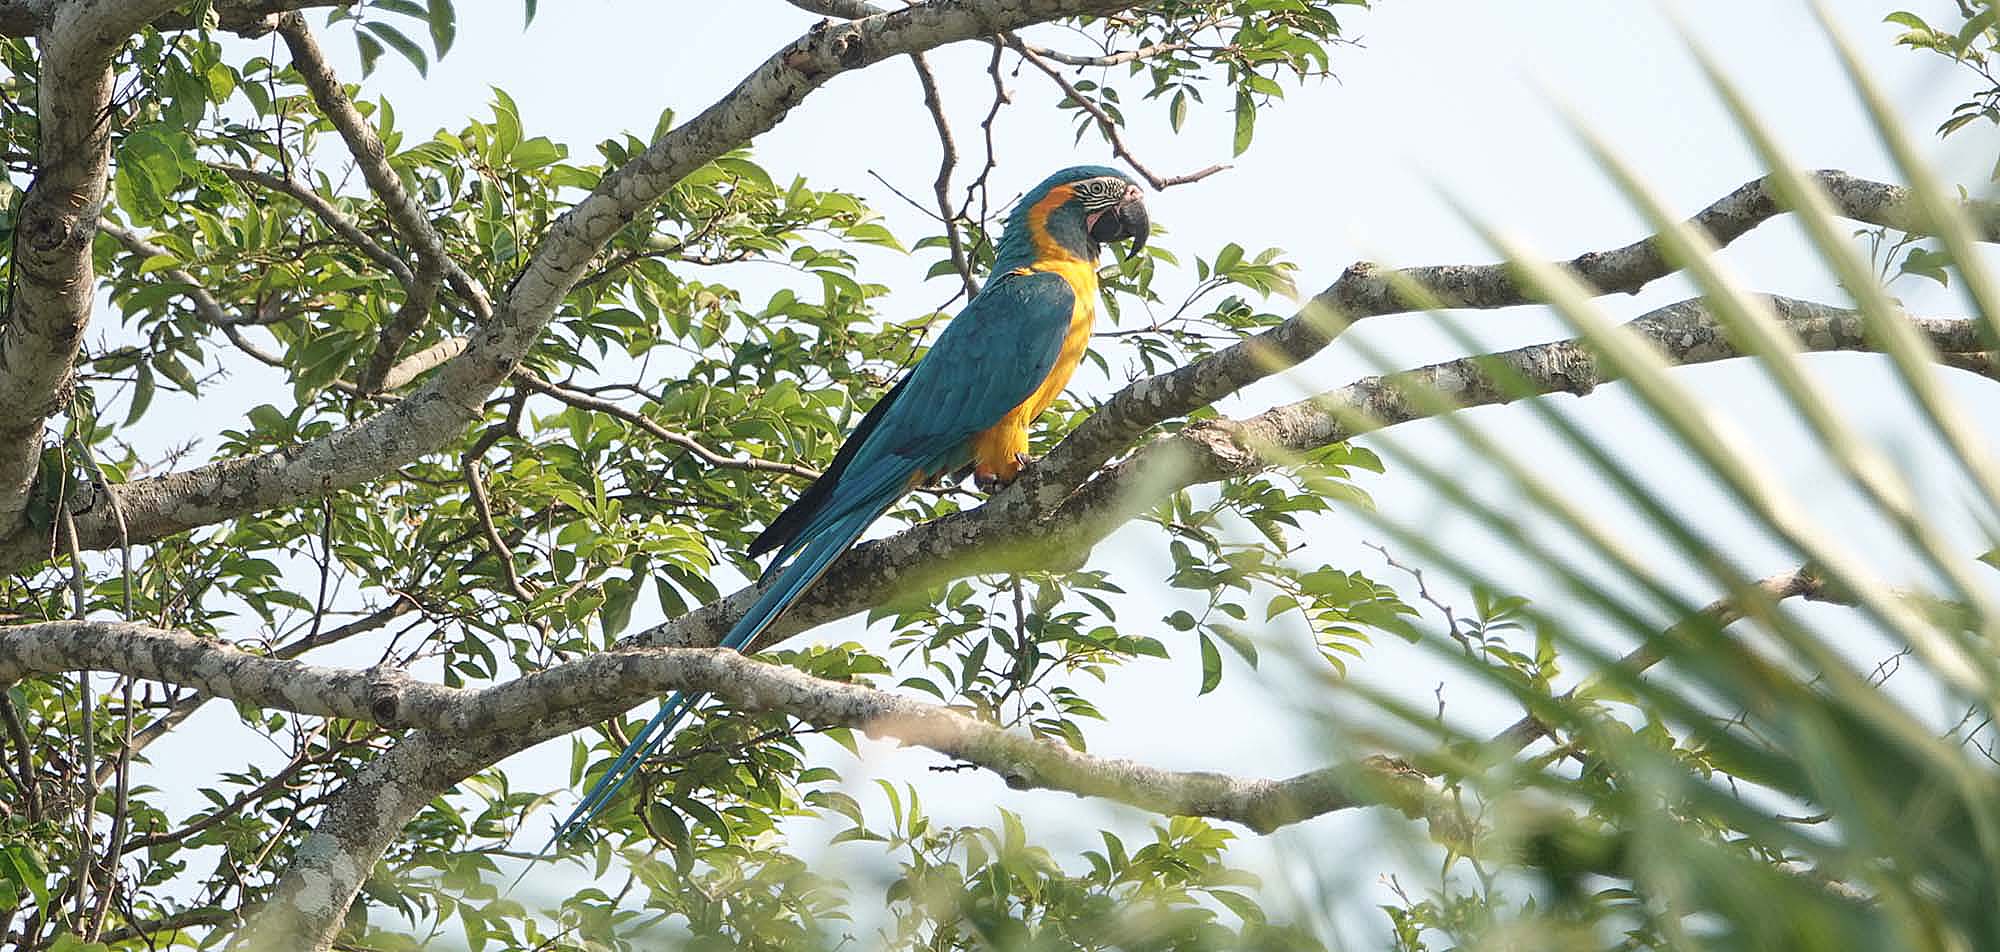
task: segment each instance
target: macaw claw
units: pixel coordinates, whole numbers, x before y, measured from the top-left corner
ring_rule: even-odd
[[[974,471],[974,485],[981,491],[989,495],[995,494],[1017,481],[1033,467],[1034,459],[1026,453],[1015,453],[1011,472],[996,472]]]

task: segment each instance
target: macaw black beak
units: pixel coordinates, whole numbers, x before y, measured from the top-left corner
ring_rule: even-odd
[[[1115,208],[1099,214],[1090,228],[1091,237],[1101,243],[1128,239],[1132,241],[1130,252],[1136,254],[1144,248],[1150,235],[1150,220],[1143,201],[1143,193],[1133,185]]]

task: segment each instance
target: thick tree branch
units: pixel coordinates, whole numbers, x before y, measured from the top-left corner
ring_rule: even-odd
[[[399,595],[386,606],[341,626],[319,632],[316,637],[301,638],[282,645],[263,657],[285,660],[297,658],[311,650],[340,642],[352,637],[378,629],[393,620],[416,610],[418,605],[407,596]],[[165,737],[191,717],[214,696],[195,692],[189,696],[177,701],[162,714],[137,731],[125,745],[125,752],[135,757],[152,744]],[[110,779],[110,771],[100,768],[98,780],[101,784]]]
[[[603,653],[485,689],[457,689],[412,679],[398,671],[333,669],[263,658],[179,632],[109,621],[46,623],[0,630],[0,678],[58,668],[118,671],[135,677],[174,680],[240,703],[428,730],[436,737],[509,738],[570,711],[615,709],[674,690],[713,693],[738,709],[782,712],[819,726],[850,726],[992,770],[1017,789],[1049,789],[1112,799],[1166,815],[1195,815],[1240,822],[1261,832],[1316,814],[1378,802],[1375,795],[1357,792],[1358,771],[1382,772],[1384,765],[1326,770],[1282,781],[1248,780],[1212,773],[1162,770],[1129,760],[1093,756],[1056,741],[1031,738],[938,705],[860,685],[823,680],[790,668],[764,663],[729,649],[632,649]]]
[[[559,296],[557,284],[574,276],[596,253],[578,247],[579,234],[598,241],[635,205],[634,192],[654,196],[652,178],[643,187],[615,173],[550,233],[496,325],[482,330],[422,391],[398,407],[304,447],[123,484],[120,489],[136,543],[242,514],[299,502],[328,490],[379,476],[457,433],[528,342],[528,327],[541,328]],[[1414,281],[1458,308],[1497,308],[1532,303],[1504,264],[1418,267],[1391,274],[1366,263],[1353,266],[1290,321],[1181,368],[1136,382],[1112,397],[1021,480],[985,509],[1044,513],[1151,427],[1202,406],[1317,352],[1331,341],[1326,325],[1410,310],[1411,305],[1392,290],[1396,279]],[[1856,220],[1919,233],[1927,230],[1907,189],[1828,171],[1816,174],[1843,214]],[[1566,264],[1583,279],[1605,292],[1634,292],[1672,270],[1649,237],[1620,248],[1581,255]],[[1741,186],[1691,219],[1724,245],[1782,211],[1759,179]],[[667,154],[713,145],[712,128],[742,119],[720,104],[696,120],[667,134],[646,155]],[[14,568],[38,558],[46,548],[19,531],[0,543],[0,568]],[[116,543],[117,535],[101,512],[79,517],[83,546],[100,549]],[[1985,240],[2000,237],[2000,205],[1970,201],[1965,207]],[[777,73],[772,82],[782,85],[786,68],[767,63],[757,76]],[[739,88],[725,104],[738,104],[755,82]],[[824,29],[799,42],[829,42]],[[461,345],[454,340],[432,350],[446,352]],[[405,360],[428,364],[430,351]],[[393,370],[384,388],[404,382]]]
[[[1017,487],[1043,507],[1053,505],[1103,463],[1124,450],[1152,426],[1183,415],[1312,356],[1333,340],[1328,334],[1367,317],[1409,312],[1416,306],[1393,290],[1403,280],[1425,289],[1451,307],[1489,309],[1535,303],[1506,264],[1414,267],[1391,273],[1370,263],[1357,263],[1311,301],[1296,316],[1268,330],[1180,368],[1137,381],[1113,396],[1045,457]],[[1855,178],[1837,170],[1814,173],[1838,212],[1848,218],[1911,233],[1932,233],[1908,188]],[[1633,293],[1676,270],[1663,256],[1656,238],[1649,237],[1619,248],[1580,255],[1563,264],[1579,278],[1602,293]],[[1783,211],[1763,178],[1745,184],[1694,215],[1690,222],[1722,247]],[[2000,241],[2000,204],[1970,200],[1963,205],[1982,241]]]
[[[884,8],[863,0],[787,0],[794,6],[811,13],[823,16],[850,20],[859,19],[884,13]]]
[[[1031,740],[915,699],[812,677],[721,649],[674,650],[628,649],[602,653],[488,688],[470,691],[419,682],[393,669],[337,670],[260,657],[184,634],[118,622],[71,622],[0,628],[0,681],[28,674],[88,668],[183,684],[249,704],[420,729],[404,738],[336,798],[279,891],[244,935],[248,947],[322,948],[370,863],[423,803],[478,770],[517,750],[607,716],[667,690],[706,690],[743,709],[780,710],[818,724],[853,725],[992,769],[1014,786],[1068,790],[1169,813],[1206,815],[1265,830],[1331,811],[1380,802],[1415,816],[1428,814],[1432,805],[1421,773],[1398,762],[1376,759],[1271,781],[1172,771],[1086,755],[1056,743]],[[1576,342],[1562,341],[1375,378],[1228,425],[1197,427],[1154,441],[1129,460],[1107,470],[1039,525],[1022,525],[980,510],[932,522],[856,550],[773,637],[874,604],[890,592],[1009,564],[1036,533],[1044,537],[1034,561],[1045,563],[1050,551],[1080,551],[1165,494],[1193,483],[1255,473],[1301,451],[1358,435],[1345,421],[1370,417],[1369,429],[1424,417],[1406,394],[1412,383],[1434,388],[1462,407],[1510,399],[1483,377],[1481,361],[1502,360],[1544,392],[1584,393],[1610,377]],[[1655,311],[1632,324],[1680,362],[1699,363],[1737,355],[1699,300]],[[1811,350],[1867,350],[1861,318],[1848,310],[1773,298],[1775,308]],[[643,635],[645,641],[688,644],[714,639],[752,593],[745,590]],[[1950,361],[1981,347],[1973,320],[1912,319]]]
[[[1091,473],[1082,486],[1041,505],[1036,496],[1051,478],[1046,457],[1014,485],[976,509],[961,511],[857,547],[833,565],[826,576],[769,628],[752,649],[779,643],[795,633],[873,607],[896,591],[923,590],[968,575],[1081,563],[1095,543],[1169,494],[1192,485],[1251,475],[1284,464],[1286,459],[1385,427],[1426,418],[1425,401],[1408,399],[1412,385],[1431,389],[1461,408],[1506,403],[1517,395],[1498,387],[1479,367],[1486,361],[1501,361],[1528,380],[1537,393],[1581,395],[1612,379],[1581,342],[1568,339],[1358,380],[1344,387],[1242,420],[1210,422],[1155,439],[1116,464]],[[1657,309],[1630,323],[1633,329],[1658,343],[1675,363],[1698,364],[1742,356],[1698,298]],[[1769,300],[1810,351],[1873,351],[1857,311],[1775,296]],[[757,593],[747,588],[624,640],[626,644],[715,645]],[[1940,353],[1941,363],[1998,380],[2000,373],[1983,353],[1976,319],[1910,318]],[[1364,430],[1349,427],[1353,419],[1372,421]]]
[[[245,36],[259,36],[274,30],[276,14],[312,8],[351,6],[358,0],[216,0],[211,4],[221,30]],[[51,19],[52,10],[58,5],[52,0],[0,0],[0,37],[21,38],[35,36]],[[156,15],[149,23],[157,30],[189,29],[199,25],[185,12],[176,11]]]
[[[468,342],[462,337],[449,337],[421,351],[402,358],[384,374],[378,390],[384,393],[396,391],[414,381],[416,377],[465,351]]]
[[[496,736],[466,739],[417,732],[407,736],[343,784],[310,835],[293,854],[292,862],[273,894],[250,915],[248,925],[227,947],[262,952],[317,952],[328,949],[355,894],[379,858],[412,817],[435,796],[506,755],[508,743]]]
[[[1075,533],[1076,544],[1090,545],[1138,513],[1129,507],[1144,495],[1148,506],[1166,493],[1195,484],[1248,475],[1283,464],[1285,458],[1355,438],[1373,430],[1432,416],[1425,400],[1411,400],[1411,393],[1435,392],[1459,408],[1503,404],[1522,395],[1500,387],[1480,366],[1491,361],[1504,364],[1525,379],[1536,394],[1586,395],[1599,385],[1616,379],[1580,340],[1565,340],[1431,365],[1405,372],[1362,379],[1340,389],[1272,409],[1248,419],[1192,427],[1154,441],[1101,472],[1047,515],[1051,529]],[[1690,365],[1745,356],[1711,315],[1705,300],[1691,299],[1650,311],[1627,326],[1657,344],[1674,363]],[[1806,351],[1875,351],[1857,311],[1783,297],[1769,297],[1778,317],[1799,336]],[[1985,355],[1976,319],[1910,318],[1946,364],[1999,380]]]
[[[114,82],[109,61],[127,38],[147,22],[173,8],[175,0],[92,0],[45,6],[37,24],[42,73],[37,83],[39,142],[35,177],[22,201],[13,241],[14,290],[10,311],[0,329],[0,405],[8,409],[0,418],[0,534],[24,534],[24,509],[35,474],[45,422],[68,403],[80,341],[89,318],[96,281],[90,251],[106,189]]]
[[[399,466],[445,445],[482,413],[486,396],[505,379],[543,331],[560,302],[609,239],[685,175],[770,128],[808,94],[835,76],[892,57],[1055,18],[1123,9],[1131,0],[966,0],[920,4],[849,23],[821,24],[776,52],[719,102],[662,135],[640,154],[602,178],[594,191],[549,228],[505,299],[469,339],[465,351],[441,365],[416,392],[389,409],[302,446],[125,483],[117,487],[129,524],[129,542],[137,544],[241,515],[298,503],[393,473]],[[23,531],[0,538],[0,570],[11,570],[45,557],[45,548]],[[107,518],[96,510],[78,515],[81,541],[86,548],[106,548],[119,541]]]

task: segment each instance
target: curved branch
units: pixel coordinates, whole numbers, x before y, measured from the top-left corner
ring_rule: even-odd
[[[275,18],[279,14],[302,9],[353,5],[354,0],[215,0],[209,5],[220,29],[247,37],[261,36],[275,29]],[[48,0],[0,0],[0,37],[18,38],[35,36],[48,21],[53,3]],[[158,30],[192,29],[202,25],[196,17],[184,12],[169,12],[153,15],[149,25]]]
[[[1088,113],[1108,140],[1114,153],[1139,174],[1156,190],[1196,182],[1226,170],[1229,166],[1218,163],[1188,174],[1163,177],[1154,172],[1136,157],[1124,140],[1117,122],[1100,106],[1084,94],[1044,57],[1045,51],[1027,44],[1018,37],[1010,34],[1004,36],[1005,43],[1047,76],[1061,88],[1066,97]]]
[[[267,190],[286,195],[307,208],[331,230],[386,270],[406,289],[414,284],[414,275],[403,260],[376,241],[363,230],[359,221],[341,210],[330,200],[303,183],[266,172],[224,164],[214,164],[210,166],[237,181],[255,184]]]
[[[61,669],[107,670],[142,678],[171,680],[245,704],[422,729],[432,736],[511,744],[520,732],[570,711],[617,709],[673,690],[712,693],[741,710],[782,712],[822,727],[846,726],[920,747],[993,771],[1015,789],[1048,789],[1111,799],[1165,815],[1188,815],[1235,821],[1262,832],[1308,817],[1379,801],[1357,790],[1356,767],[1331,768],[1284,780],[1248,780],[1210,772],[1164,770],[1126,759],[1093,756],[1056,741],[1027,737],[939,705],[861,685],[830,681],[721,648],[635,649],[602,653],[488,688],[460,689],[415,680],[393,669],[345,670],[263,658],[187,634],[128,623],[66,621],[0,629],[0,679]]]
[[[795,464],[746,457],[740,458],[725,455],[705,445],[693,436],[666,428],[643,414],[608,401],[545,380],[527,371],[521,371],[515,376],[527,388],[582,410],[604,413],[638,427],[659,440],[682,448],[712,466],[784,474],[809,480],[818,478],[819,470]]]
[[[1657,639],[1651,640],[1627,653],[1617,663],[1626,676],[1636,676],[1666,658],[1666,647],[1698,630],[1726,628],[1745,617],[1748,609],[1737,598],[1724,596],[1704,607],[1695,618],[1674,626]],[[1751,584],[1773,603],[1800,596],[1813,601],[1850,602],[1830,592],[1821,577],[1808,565],[1789,572],[1768,577]],[[1496,753],[1515,754],[1536,741],[1553,733],[1549,725],[1531,713],[1524,716],[1495,736],[1488,744]],[[1591,695],[1601,683],[1601,678],[1590,678],[1562,696],[1561,702],[1566,703]]]
[[[1196,484],[1246,476],[1283,464],[1281,459],[1430,415],[1422,402],[1406,399],[1412,385],[1431,388],[1459,408],[1505,403],[1519,396],[1496,386],[1480,368],[1487,361],[1502,361],[1544,393],[1584,394],[1613,379],[1579,340],[1564,340],[1429,365],[1400,373],[1363,378],[1336,390],[1243,419],[1208,422],[1160,437],[1042,505],[1036,497],[1050,486],[1049,456],[1029,469],[1022,480],[975,509],[960,511],[854,548],[756,641],[753,651],[775,644],[803,630],[874,607],[894,592],[924,589],[970,575],[1079,564],[1097,542],[1171,493]],[[1742,356],[1698,298],[1660,308],[1631,322],[1632,329],[1652,339],[1677,363],[1698,364]],[[1858,311],[1774,296],[1768,299],[1809,351],[1874,351]],[[706,646],[716,644],[757,593],[753,586],[623,640],[630,645]],[[1968,318],[1911,318],[1948,366],[2000,380],[2000,369],[1984,354],[1976,320]],[[1370,419],[1368,429],[1352,429],[1346,420]]]

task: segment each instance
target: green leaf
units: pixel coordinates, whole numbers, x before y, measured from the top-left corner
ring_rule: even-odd
[[[563,159],[567,153],[566,148],[544,137],[534,137],[520,142],[509,155],[509,160],[514,167],[526,170],[543,168]]]
[[[1931,28],[1922,18],[1913,13],[1905,11],[1897,11],[1889,14],[1884,18],[1884,22],[1904,26],[1910,29],[1930,32]]]
[[[1240,155],[1247,150],[1254,135],[1256,116],[1256,108],[1249,91],[1239,91],[1236,101],[1234,119],[1233,151],[1235,155]]]
[[[442,60],[451,47],[456,35],[456,17],[451,0],[430,0],[428,15],[428,24],[437,57]]]
[[[148,409],[157,389],[155,378],[150,366],[142,363],[133,368],[136,376],[134,390],[123,426],[130,427],[139,421]]]
[[[363,78],[371,75],[380,57],[385,50],[381,42],[366,33],[357,32],[356,37]]]
[[[120,204],[136,219],[146,221],[156,220],[164,214],[167,197],[181,186],[187,175],[198,167],[192,141],[185,130],[161,122],[135,128],[121,140],[116,155],[115,186]]]
[[[17,844],[0,850],[0,877],[23,888],[35,897],[37,908],[47,908],[49,897],[46,870],[38,854],[27,844]]]
[[[99,942],[86,942],[71,934],[66,933],[56,938],[52,944],[47,947],[48,952],[108,952],[109,946]]]
[[[1249,897],[1239,893],[1227,890],[1210,890],[1208,894],[1228,908],[1247,924],[1261,924],[1266,921],[1266,917],[1260,905]]]
[[[1946,268],[1951,262],[1950,256],[1944,252],[1931,250],[1921,247],[1911,247],[1898,268],[1901,273],[1915,275],[1930,279],[1944,286],[1949,286],[1949,273]]]
[[[1216,635],[1233,649],[1254,670],[1258,664],[1258,652],[1254,641],[1245,633],[1224,625],[1214,625],[1213,629]]]
[[[366,31],[397,51],[413,64],[421,76],[427,76],[429,62],[427,55],[420,46],[396,29],[381,22],[367,22],[363,27]]]
[[[1214,690],[1220,683],[1222,672],[1220,654],[1212,639],[1205,634],[1199,637],[1202,671],[1202,677],[1198,695],[1204,695]]]

